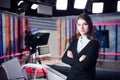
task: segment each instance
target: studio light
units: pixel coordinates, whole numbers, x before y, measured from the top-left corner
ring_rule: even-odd
[[[85,9],[86,5],[88,0],[75,0],[74,4],[74,8],[79,9]]]
[[[104,4],[103,2],[94,2],[92,6],[92,13],[102,13],[103,12],[103,8]]]
[[[52,6],[41,4],[39,4],[37,9],[37,13],[40,14],[49,15],[53,15],[53,10]]]
[[[20,4],[24,2],[25,1],[20,0],[22,1],[19,1],[17,5],[20,6]]]
[[[67,10],[68,0],[57,0],[56,3],[56,9],[59,10]]]
[[[16,12],[20,14],[23,13],[24,13],[29,9],[27,8],[31,5],[26,2],[22,0],[20,1],[19,2],[17,5],[18,5],[17,8]]]
[[[38,4],[33,4],[31,7],[31,9],[35,10],[36,8],[37,10]]]
[[[120,12],[120,1],[118,1],[117,4],[117,12]]]

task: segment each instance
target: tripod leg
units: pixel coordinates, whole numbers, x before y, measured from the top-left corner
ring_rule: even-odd
[[[25,63],[29,63],[28,62],[30,58],[30,55],[29,55],[25,62]]]
[[[41,64],[41,60],[38,60],[39,64]]]
[[[47,77],[46,73],[43,67],[40,69],[42,69],[44,76],[44,78],[48,78]],[[42,67],[42,65],[41,60],[39,59],[37,59],[39,63],[39,65],[40,63]]]
[[[26,60],[25,63],[28,63],[30,59],[31,54],[29,52],[29,55]]]

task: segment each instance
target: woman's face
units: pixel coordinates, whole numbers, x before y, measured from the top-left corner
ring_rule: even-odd
[[[89,27],[86,21],[85,20],[80,18],[79,20],[78,18],[78,23],[77,24],[78,30],[81,35],[82,36],[86,36],[89,30]]]

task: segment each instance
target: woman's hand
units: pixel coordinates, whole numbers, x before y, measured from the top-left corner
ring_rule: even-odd
[[[79,59],[80,63],[81,62],[86,58],[86,55],[82,55]]]
[[[70,58],[73,58],[73,54],[72,51],[68,50],[67,52],[67,56]]]

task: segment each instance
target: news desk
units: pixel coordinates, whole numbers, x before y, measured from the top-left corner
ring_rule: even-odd
[[[46,58],[42,60],[42,63],[45,64],[48,71],[48,80],[57,80],[55,79],[60,80],[66,80],[67,75],[70,69],[70,66],[63,63],[62,62],[60,58]],[[119,67],[117,71],[111,68],[112,70],[109,69],[105,67],[105,65],[108,65],[109,67],[109,63],[104,62],[104,66],[102,63],[102,65],[99,64],[99,61],[98,61],[96,69],[96,80],[120,80],[120,69]],[[116,65],[120,63],[119,62],[117,63],[114,62],[110,64]]]

